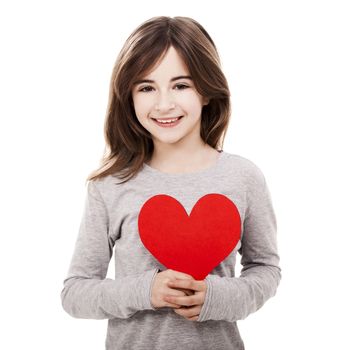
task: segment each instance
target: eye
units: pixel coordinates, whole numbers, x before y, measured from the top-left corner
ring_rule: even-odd
[[[151,91],[147,89],[149,88],[153,88],[150,86],[145,86],[143,87],[138,91],[142,92],[146,92]],[[145,90],[146,89],[148,90]]]
[[[178,84],[175,86],[179,87],[180,91],[181,90],[188,88],[188,86],[183,84]]]
[[[141,92],[147,92],[151,91],[152,88],[153,90],[153,87],[151,86],[145,86],[138,90]],[[176,84],[175,87],[177,87],[177,90],[183,90],[187,88],[189,88],[189,86],[182,84]]]

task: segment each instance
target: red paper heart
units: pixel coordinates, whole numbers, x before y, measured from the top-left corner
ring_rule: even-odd
[[[194,206],[189,216],[181,203],[171,196],[163,194],[153,196],[145,202],[140,211],[138,219],[138,226],[141,240],[144,245],[159,262],[168,268],[188,274],[197,280],[202,280],[231,253],[240,239],[241,223],[239,212],[235,204],[224,195],[212,193],[201,197]]]

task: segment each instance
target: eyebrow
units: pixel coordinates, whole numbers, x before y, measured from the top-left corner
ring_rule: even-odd
[[[186,79],[193,80],[191,76],[181,75],[183,76],[180,76],[174,77],[170,79],[171,82],[181,79]],[[143,83],[155,83],[155,81],[154,80],[144,79],[142,80],[138,80],[134,82],[134,85],[137,85]]]

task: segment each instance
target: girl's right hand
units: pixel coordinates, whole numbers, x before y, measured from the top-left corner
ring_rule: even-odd
[[[164,301],[164,296],[183,296],[190,295],[194,294],[194,291],[186,289],[181,289],[181,290],[168,287],[167,282],[177,279],[193,279],[192,276],[184,273],[169,269],[166,270],[161,272],[158,272],[154,279],[151,292],[151,303],[154,308],[169,307],[176,308],[176,309],[181,307],[178,305],[174,304]]]

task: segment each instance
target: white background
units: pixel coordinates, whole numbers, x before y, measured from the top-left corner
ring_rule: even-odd
[[[193,17],[205,27],[216,43],[232,95],[232,118],[224,146],[225,151],[242,155],[257,164],[265,175],[270,189],[277,218],[279,251],[281,256],[282,280],[275,297],[269,300],[261,309],[238,324],[247,349],[349,349],[349,222],[349,132],[350,52],[349,48],[350,14],[347,1],[296,0],[290,1],[138,1],[16,1],[0,2],[1,61],[0,70],[1,126],[0,130],[1,170],[1,315],[2,321],[0,345],[1,349],[103,349],[107,320],[85,320],[72,318],[61,308],[60,293],[71,257],[82,213],[87,175],[97,167],[104,148],[103,124],[108,98],[109,81],[117,54],[131,31],[148,18],[160,15]],[[109,269],[108,276],[113,278],[113,270]]]

